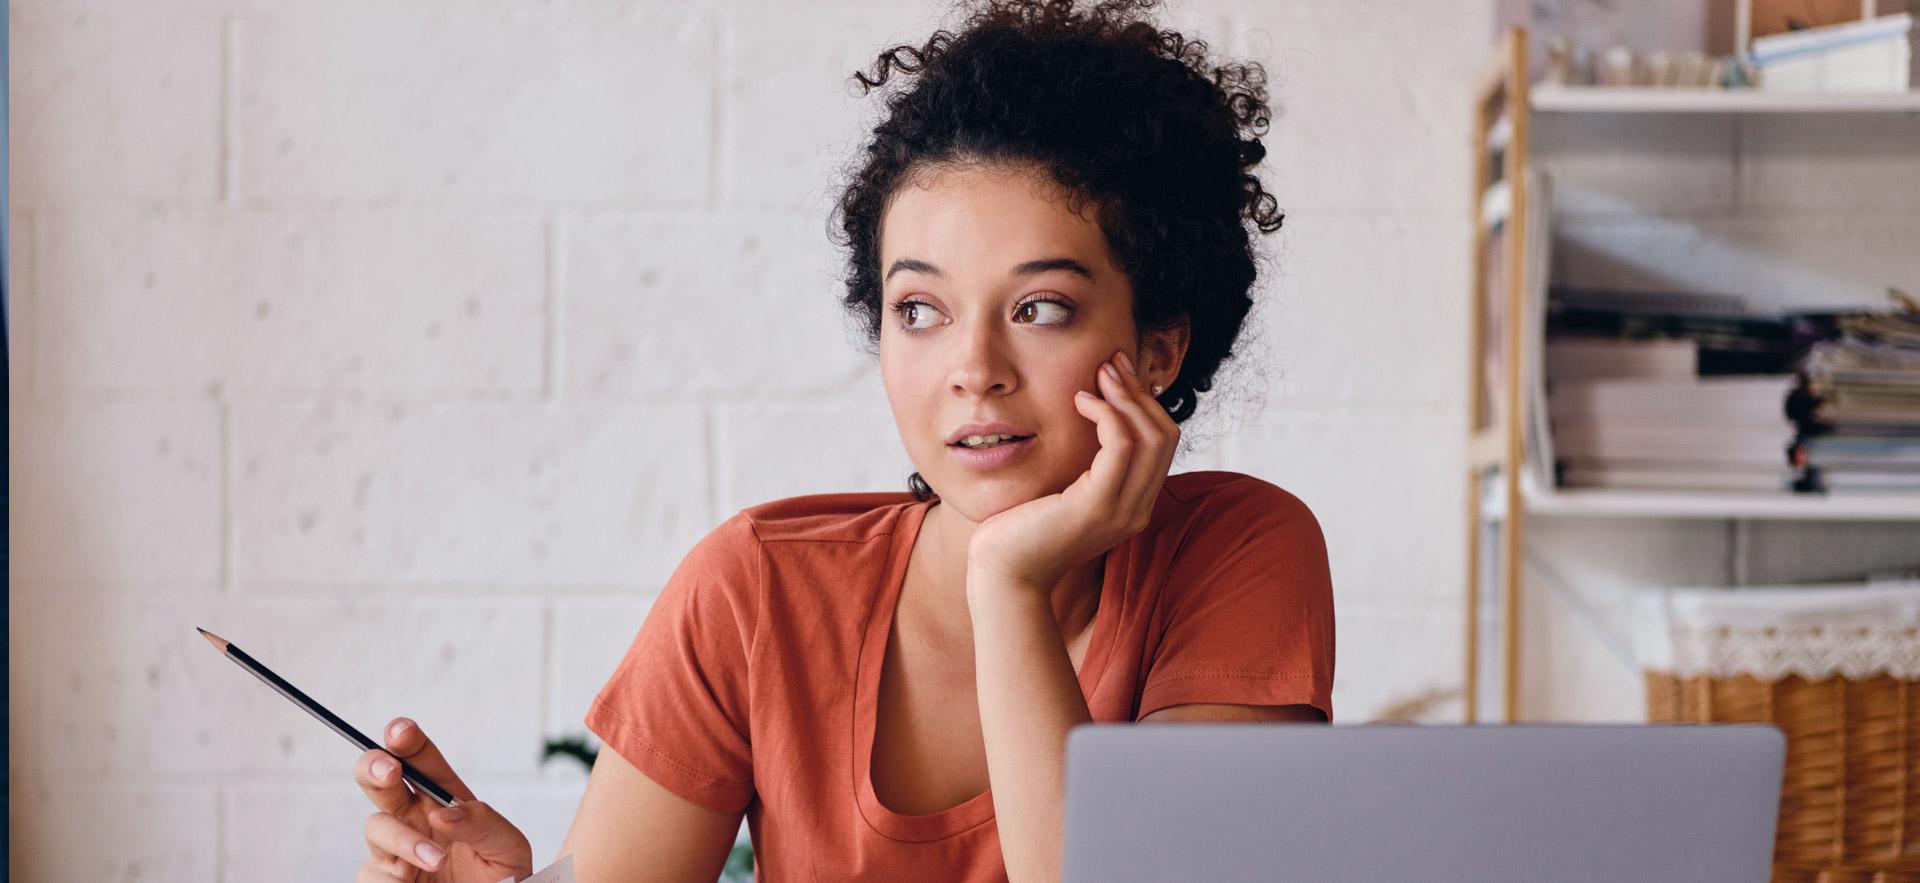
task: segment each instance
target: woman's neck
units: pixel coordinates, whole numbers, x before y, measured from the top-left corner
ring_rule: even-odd
[[[978,525],[936,500],[926,514],[920,535],[927,544],[926,553],[927,599],[941,623],[955,625],[967,644],[971,645],[971,620],[966,593],[968,543]],[[1102,554],[1072,570],[1049,590],[1049,600],[1064,641],[1070,642],[1091,624],[1098,610],[1106,555]]]

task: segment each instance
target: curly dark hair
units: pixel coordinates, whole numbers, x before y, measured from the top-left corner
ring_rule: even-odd
[[[879,54],[872,73],[854,73],[863,95],[904,73],[916,75],[887,94],[885,115],[852,168],[830,219],[834,244],[848,250],[843,305],[876,357],[883,315],[879,236],[884,213],[899,188],[930,170],[969,164],[1028,166],[1048,173],[1076,213],[1091,205],[1115,262],[1132,283],[1134,322],[1143,336],[1188,328],[1188,347],[1178,375],[1157,399],[1178,424],[1194,414],[1197,394],[1211,389],[1254,304],[1250,295],[1258,259],[1246,220],[1264,234],[1280,229],[1284,215],[1251,170],[1267,154],[1260,140],[1270,123],[1265,69],[1257,63],[1214,65],[1206,45],[1142,18],[1159,0],[1106,0],[1077,13],[1071,0],[989,0],[973,3],[959,34],[937,29],[922,46],[898,45]],[[933,493],[916,471],[908,484],[922,501]]]

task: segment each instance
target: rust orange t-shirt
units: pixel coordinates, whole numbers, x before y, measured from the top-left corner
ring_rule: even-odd
[[[1005,881],[990,790],[933,815],[904,815],[879,803],[870,776],[880,670],[914,539],[930,506],[904,493],[844,493],[795,497],[747,508],[725,521],[693,548],[669,579],[625,656],[591,704],[584,723],[610,747],[662,786],[691,801],[724,812],[746,811],[761,882],[921,879]],[[1304,503],[1272,483],[1230,471],[1173,474],[1164,483],[1148,527],[1108,552],[1099,602],[1078,679],[1095,722],[1131,722],[1163,708],[1187,703],[1310,704],[1331,718],[1335,626],[1328,564],[1320,526]]]

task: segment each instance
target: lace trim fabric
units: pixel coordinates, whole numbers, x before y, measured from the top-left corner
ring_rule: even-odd
[[[1636,627],[1636,647],[1647,668],[1688,677],[1750,675],[1767,681],[1797,675],[1814,681],[1840,675],[1855,680],[1886,675],[1905,680],[1920,680],[1920,581],[1881,584],[1819,587],[1656,590],[1641,597]]]

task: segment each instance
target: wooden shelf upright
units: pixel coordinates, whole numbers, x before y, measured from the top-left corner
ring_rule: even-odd
[[[1467,587],[1464,697],[1466,722],[1479,722],[1480,607],[1482,524],[1482,483],[1491,472],[1503,486],[1498,568],[1500,590],[1501,720],[1515,721],[1518,696],[1519,619],[1523,504],[1520,486],[1524,443],[1523,311],[1526,291],[1524,243],[1529,110],[1526,30],[1514,27],[1504,35],[1498,52],[1479,78],[1475,97],[1473,223],[1472,324],[1470,352]],[[1505,235],[1501,298],[1488,297],[1487,239]],[[1501,377],[1489,378],[1485,351],[1489,330],[1503,338]],[[1488,395],[1489,382],[1497,386],[1498,409]]]

